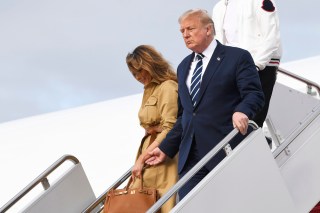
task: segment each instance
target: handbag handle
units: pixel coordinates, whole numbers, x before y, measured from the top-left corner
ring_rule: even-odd
[[[145,139],[149,136],[151,136],[150,141],[151,143],[155,140],[157,135],[156,133],[151,133],[153,134],[148,134],[143,137],[141,143],[139,151],[140,154],[141,152],[142,144],[144,143]],[[133,182],[133,178],[132,175],[131,175],[129,180],[125,188],[126,192],[127,191],[129,187],[132,183]],[[143,191],[143,174],[141,174],[140,183],[140,190]],[[147,166],[144,166],[142,170],[148,167],[149,167],[149,165],[145,165]]]
[[[133,178],[132,175],[131,175],[129,180],[125,188],[126,190],[127,191],[129,187],[132,183],[133,182]],[[140,190],[143,191],[143,174],[141,174],[140,183]],[[146,165],[143,169],[147,168],[149,165],[147,167]]]

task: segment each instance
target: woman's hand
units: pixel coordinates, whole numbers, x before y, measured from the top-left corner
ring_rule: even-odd
[[[137,178],[141,178],[141,176],[142,170],[144,166],[144,162],[139,158],[136,162],[132,169],[132,176],[134,180],[137,176]]]
[[[145,167],[145,164],[147,167],[151,165],[152,164],[148,164],[144,163],[148,160],[150,161],[150,158],[154,157],[151,151],[157,148],[158,150],[159,141],[158,143],[155,139],[150,146],[142,153],[136,161],[135,164],[132,169],[132,177],[135,178],[141,178],[142,172],[142,171]]]

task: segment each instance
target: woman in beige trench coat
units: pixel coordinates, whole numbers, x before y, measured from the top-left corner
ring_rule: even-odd
[[[176,74],[168,62],[164,59],[162,55],[151,46],[147,45],[140,45],[133,52],[128,54],[126,58],[126,62],[130,71],[137,81],[144,85],[144,92],[141,106],[138,114],[141,126],[145,129],[145,136],[138,151],[136,161],[132,171],[132,176],[136,179],[131,187],[139,187],[139,182],[136,177],[141,178],[141,172],[143,176],[144,187],[152,187],[156,188],[161,196],[169,190],[176,182],[178,178],[177,169],[177,157],[168,160],[162,164],[143,169],[145,158],[148,152],[152,150],[160,144],[167,134],[172,128],[176,120],[178,108],[177,103],[177,79]],[[167,213],[175,206],[175,195],[161,207],[161,213]]]

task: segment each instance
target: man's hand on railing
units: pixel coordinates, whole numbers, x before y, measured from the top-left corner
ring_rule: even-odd
[[[167,157],[165,153],[163,152],[157,147],[158,148],[156,148],[152,151],[147,154],[149,154],[148,157],[150,158],[146,159],[145,163],[149,165],[155,165],[160,164],[160,163],[165,161],[166,157]]]
[[[245,113],[239,112],[235,112],[232,117],[233,123],[234,128],[237,128],[242,135],[245,135],[247,132],[249,119],[248,119],[247,115],[243,114]]]

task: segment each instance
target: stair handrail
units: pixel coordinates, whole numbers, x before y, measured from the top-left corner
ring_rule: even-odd
[[[238,129],[234,128],[231,132],[203,157],[197,164],[180,179],[174,186],[170,188],[168,192],[166,192],[149,210],[145,213],[154,213],[158,211],[164,203],[168,200],[192,177],[213,157],[223,148],[229,145],[230,140],[238,134]],[[257,124],[253,121],[249,120],[249,125],[255,130],[259,128]]]
[[[81,162],[74,156],[70,155],[64,155],[55,162],[42,173],[29,184],[16,195],[10,200],[0,209],[0,213],[4,213],[8,210],[22,198],[40,183],[41,183],[45,191],[46,190],[50,187],[50,185],[47,176],[53,172],[55,170],[63,163],[68,160],[72,161],[75,165]]]
[[[278,69],[278,73],[279,72],[293,78],[306,84],[307,84],[308,91],[306,92],[309,94],[311,94],[311,88],[314,87],[316,88],[319,96],[320,96],[320,88],[319,84],[316,83],[305,78],[288,71],[284,69],[279,67]]]
[[[91,211],[95,209],[99,204],[103,204],[106,198],[108,192],[112,189],[116,189],[118,187],[131,176],[131,173],[133,166],[126,172],[115,182],[105,191],[92,203],[81,213],[91,213]],[[101,208],[100,210],[102,210]]]

